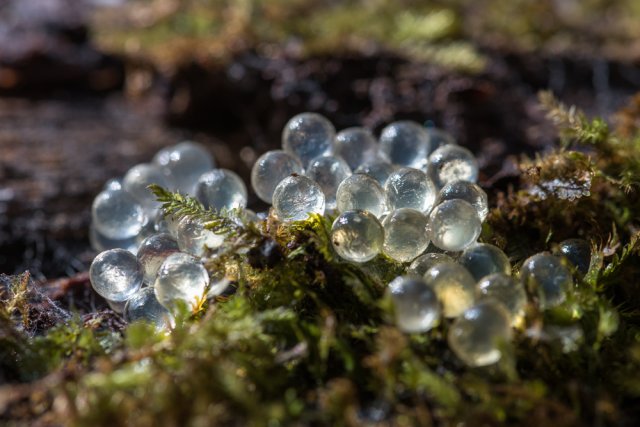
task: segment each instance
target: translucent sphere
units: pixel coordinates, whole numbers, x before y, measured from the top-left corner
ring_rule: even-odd
[[[135,254],[138,247],[137,236],[130,237],[125,239],[109,239],[98,232],[93,224],[91,224],[89,230],[89,239],[91,247],[97,252],[102,252],[111,249],[121,248],[129,251]]]
[[[360,263],[368,261],[375,257],[381,251],[384,240],[384,229],[376,217],[370,213],[365,211],[347,211],[337,217],[332,226],[331,235],[331,239],[333,247],[340,257],[347,260]]]
[[[351,170],[346,162],[342,158],[334,156],[321,156],[315,158],[310,162],[305,175],[317,183],[323,191],[325,198],[325,208],[331,210],[336,209],[336,195],[337,189],[342,181],[351,175]]]
[[[417,277],[398,277],[389,283],[389,290],[394,306],[396,324],[399,329],[409,333],[422,332],[427,331],[437,325],[440,314],[440,306],[437,297],[431,288],[427,286],[423,280],[418,278]]]
[[[189,254],[181,253],[174,253],[165,259],[158,272],[154,287],[156,297],[163,306],[171,310],[174,305],[175,301],[180,300],[191,305],[192,308],[196,308],[204,296],[207,287],[209,283],[209,276],[203,265],[195,258]]]
[[[431,212],[429,217],[430,227],[430,237],[434,245],[439,248],[448,251],[460,251],[467,247],[476,241],[480,234],[482,225],[475,208],[467,202],[459,199],[454,199],[445,201],[434,208]]]
[[[441,129],[437,128],[426,128],[427,133],[429,134],[430,142],[430,148],[431,152],[445,145],[456,144],[456,142],[452,135],[445,131]]]
[[[457,261],[466,268],[472,275],[476,281],[478,281],[488,275],[495,273],[503,273],[507,275],[511,275],[511,266],[508,258],[504,252],[496,246],[484,243],[476,243],[465,249]]]
[[[476,208],[479,217],[481,221],[484,221],[489,212],[488,207],[488,198],[486,192],[476,184],[468,181],[454,181],[446,185],[440,190],[437,198],[436,205],[441,203],[446,200],[459,199],[466,201]]]
[[[90,281],[93,288],[100,296],[111,301],[118,302],[124,301],[131,297],[142,285],[143,277],[143,273],[135,255],[128,251],[123,249],[113,249],[100,253],[93,261],[89,269]]]
[[[195,196],[203,204],[205,208],[210,208],[219,211],[223,209],[229,210],[243,208],[247,205],[247,190],[245,185],[241,178],[235,173],[229,170],[223,169],[215,169],[201,175],[196,185]]]
[[[390,257],[398,261],[405,262],[411,261],[423,252],[429,244],[428,231],[427,233],[428,220],[426,216],[417,210],[406,208],[401,208],[393,211],[385,217],[382,223],[385,233],[385,238],[383,248],[384,253]]]
[[[448,343],[453,352],[466,364],[473,367],[486,366],[498,362],[502,356],[502,349],[510,342],[512,335],[509,316],[506,311],[498,302],[488,300],[479,303],[465,311],[463,315],[454,322],[449,330],[448,337]]]
[[[145,287],[136,292],[127,302],[124,309],[124,315],[127,322],[131,322],[142,321],[150,324],[154,326],[158,329],[167,329],[173,326],[174,323],[172,314],[162,305],[157,301],[153,287]]]
[[[565,240],[559,243],[557,255],[563,256],[575,267],[577,271],[583,275],[587,273],[590,267],[591,255],[591,245],[587,240],[574,238]]]
[[[362,210],[370,212],[378,218],[387,211],[387,199],[385,191],[375,179],[367,175],[361,174],[353,174],[341,182],[337,190],[336,197],[336,205],[339,212],[344,212],[354,210]]]
[[[160,207],[161,203],[157,201],[155,196],[148,187],[150,184],[157,184],[164,188],[171,188],[170,182],[160,167],[154,164],[140,164],[131,168],[125,175],[123,181],[123,188],[147,210],[154,210]]]
[[[123,180],[120,178],[113,178],[109,179],[105,184],[104,183],[103,190],[121,190],[123,185]]]
[[[523,318],[526,301],[526,293],[522,284],[516,281],[511,277],[503,273],[495,273],[485,277],[476,284],[478,300],[488,299],[490,298],[495,300],[502,304],[509,314],[511,319],[511,324],[516,324]]]
[[[256,160],[251,172],[251,184],[257,196],[263,201],[270,204],[272,200],[273,193],[277,184],[287,177],[293,174],[303,174],[303,166],[297,158],[281,150],[273,150],[265,153]]]
[[[392,163],[419,169],[426,165],[430,149],[430,140],[429,135],[426,129],[418,123],[411,121],[398,121],[390,124],[383,129],[380,136],[380,150],[389,158]]]
[[[375,161],[378,157],[379,146],[373,134],[367,129],[360,127],[353,127],[342,130],[335,136],[335,151],[336,155],[341,156],[347,163],[352,170],[353,170],[366,163]]]
[[[303,165],[307,165],[312,159],[318,156],[332,154],[335,134],[335,129],[331,122],[320,114],[307,112],[295,116],[288,121],[284,128],[282,136],[282,148],[287,152],[299,158]]]
[[[356,169],[355,173],[368,175],[378,181],[379,184],[384,187],[388,178],[388,177],[398,168],[387,161],[380,159],[365,163]]]
[[[177,229],[177,244],[180,250],[198,257],[202,257],[205,253],[207,249],[215,249],[221,246],[224,242],[224,236],[216,234],[212,231],[205,228],[203,223],[197,219],[189,217],[185,217],[178,222]]]
[[[94,200],[92,206],[92,222],[97,231],[106,238],[120,240],[133,237],[139,233],[147,222],[147,218],[142,207],[133,197],[123,190],[103,190]]]
[[[169,234],[175,238],[177,237],[177,229],[178,221],[171,215],[165,215],[161,210],[156,212],[156,213],[152,218],[154,231],[157,233],[164,233]]]
[[[407,270],[407,274],[415,275],[421,277],[423,277],[428,270],[438,264],[444,262],[454,262],[454,259],[448,255],[441,253],[427,253],[420,256],[413,261]]]
[[[281,221],[289,221],[306,220],[309,213],[324,214],[325,206],[325,197],[323,192],[319,185],[312,180],[304,176],[296,175],[285,178],[279,183],[274,192],[272,204],[276,215]]]
[[[567,292],[571,287],[573,283],[573,278],[568,268],[562,264],[562,260],[558,257],[546,252],[542,252],[534,255],[525,260],[520,272],[520,276],[523,283],[530,291],[537,294],[539,299],[540,307],[544,309],[558,305],[565,301]]]
[[[478,166],[477,161],[473,154],[466,148],[456,145],[444,145],[436,150],[429,156],[428,173],[431,179],[437,188],[442,188],[447,184],[455,181],[462,180],[472,182],[476,182],[478,177]]]
[[[472,306],[475,300],[475,281],[469,272],[462,266],[454,262],[441,262],[432,267],[425,273],[424,278],[427,284],[433,289],[441,303],[443,308],[443,314],[448,318],[456,317],[463,313],[466,309]]]
[[[418,210],[424,213],[428,213],[432,208],[436,199],[437,191],[435,187],[426,174],[419,170],[410,168],[401,168],[392,173],[387,180],[385,185],[385,189],[389,203],[390,209],[410,208]]]
[[[194,142],[186,141],[173,146],[167,147],[159,151],[153,158],[153,162],[160,166],[165,174],[173,184],[175,189],[184,194],[194,194],[195,186],[198,179],[201,175],[215,167],[215,163],[211,154],[201,145]]]
[[[145,283],[153,284],[159,269],[164,260],[171,254],[179,251],[178,245],[175,239],[170,234],[154,234],[143,240],[137,252],[137,257],[142,269]]]

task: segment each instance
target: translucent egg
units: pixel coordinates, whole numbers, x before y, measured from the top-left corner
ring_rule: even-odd
[[[352,170],[356,169],[360,166],[366,163],[375,161],[378,157],[379,146],[373,134],[367,129],[360,127],[351,127],[338,132],[335,138],[335,151],[336,155],[341,156],[347,163]]]
[[[590,267],[591,255],[591,245],[587,240],[574,238],[565,240],[559,243],[557,255],[563,256],[575,267],[577,271],[583,275],[587,273]]]
[[[153,284],[155,280],[158,270],[165,259],[171,254],[179,251],[178,245],[175,239],[170,234],[155,234],[143,240],[137,252],[137,257],[142,269],[145,283]]]
[[[419,170],[410,168],[402,168],[393,172],[386,181],[385,187],[390,209],[410,208],[418,210],[424,213],[428,213],[433,207],[437,193],[437,190],[426,174]]]
[[[195,186],[198,179],[201,175],[215,167],[215,163],[211,154],[201,145],[194,142],[186,141],[173,146],[167,147],[159,151],[153,158],[153,163],[159,165],[176,190],[183,194],[194,194]]]
[[[155,233],[164,233],[169,234],[175,238],[177,237],[177,229],[178,221],[171,215],[165,215],[160,209],[152,218]]]
[[[208,274],[202,263],[192,256],[184,253],[174,253],[165,259],[158,272],[154,287],[155,294],[158,301],[165,307],[169,309],[173,308],[175,301],[183,301],[188,304],[193,308],[197,307],[203,298],[210,279]]]
[[[381,251],[384,240],[384,229],[376,217],[370,213],[365,211],[347,211],[337,217],[332,226],[331,235],[331,239],[333,247],[340,257],[347,260],[360,263],[368,261],[375,257]]]
[[[384,253],[395,260],[402,262],[407,262],[412,260],[422,253],[426,249],[429,244],[429,240],[427,231],[428,221],[427,217],[419,211],[407,208],[402,208],[393,211],[385,217],[382,223],[385,233],[385,238],[383,248]]]
[[[154,326],[158,329],[167,329],[173,326],[174,320],[170,312],[162,305],[157,301],[153,287],[145,287],[136,292],[127,302],[124,309],[125,320],[129,323],[139,321],[146,322]]]
[[[427,253],[420,256],[413,261],[407,270],[407,274],[415,275],[421,277],[423,277],[428,270],[438,264],[444,262],[454,262],[454,259],[448,255],[441,253]]]
[[[150,184],[157,184],[164,188],[170,188],[171,186],[168,179],[164,174],[161,168],[154,164],[140,164],[131,168],[125,175],[123,182],[123,188],[147,210],[157,210],[162,204],[157,201],[155,196],[148,187]]]
[[[365,174],[377,180],[380,185],[384,187],[388,178],[388,177],[398,168],[387,161],[380,159],[365,163],[356,169],[355,173],[360,174]]]
[[[273,150],[265,153],[257,159],[252,169],[251,176],[251,184],[257,196],[263,201],[270,204],[272,200],[273,193],[277,184],[281,182],[284,178],[293,174],[303,174],[303,166],[297,158],[281,150]]]
[[[477,161],[471,151],[463,147],[456,145],[444,145],[433,152],[429,157],[429,162],[427,170],[430,177],[437,188],[441,188],[449,183],[460,180],[472,182],[476,182],[478,177],[478,166]]]
[[[432,267],[425,273],[424,278],[427,284],[433,289],[441,303],[443,308],[443,313],[445,317],[450,318],[457,317],[474,304],[475,298],[475,281],[469,272],[462,266],[454,262],[441,262]]]
[[[121,240],[136,236],[147,222],[147,218],[142,207],[133,197],[123,190],[104,190],[94,200],[92,206],[92,222],[97,231],[102,235],[109,239]]]
[[[426,128],[427,133],[429,134],[430,144],[430,148],[431,152],[445,145],[456,144],[456,142],[452,135],[445,131],[441,129],[437,128]]]
[[[516,281],[508,275],[503,273],[495,273],[485,277],[476,284],[478,300],[493,298],[504,306],[510,315],[512,325],[520,322],[524,314],[524,310],[526,303],[526,293],[522,284]]]
[[[137,240],[137,236],[130,237],[125,239],[109,239],[98,232],[93,224],[91,224],[89,230],[89,239],[91,247],[97,252],[102,252],[111,249],[121,248],[129,251],[135,254],[137,251],[138,245]]]
[[[316,182],[323,191],[325,198],[325,209],[332,210],[336,208],[336,195],[337,189],[342,181],[351,175],[351,170],[346,162],[342,158],[334,156],[321,156],[315,158],[310,162],[305,174],[309,178]]]
[[[338,187],[336,195],[336,206],[339,212],[344,212],[354,210],[363,210],[371,213],[378,218],[388,210],[386,193],[379,183],[373,178],[367,175],[357,173],[350,176],[343,180]]]
[[[307,112],[295,116],[288,121],[284,128],[282,136],[282,148],[287,152],[297,157],[305,165],[309,163],[312,159],[318,156],[332,154],[335,134],[335,129],[331,122],[320,114]]]
[[[481,221],[484,221],[489,212],[488,207],[488,198],[486,192],[476,184],[468,181],[454,181],[446,185],[440,190],[437,198],[436,205],[441,203],[446,200],[459,199],[466,201],[476,208],[479,217]]]
[[[437,297],[431,288],[427,286],[423,280],[418,278],[417,277],[398,277],[389,283],[389,290],[394,306],[396,323],[397,327],[407,333],[425,332],[437,325],[440,315],[440,306]]]
[[[390,124],[383,129],[380,136],[380,150],[390,159],[391,163],[414,168],[419,169],[426,165],[430,148],[430,140],[429,135],[426,129],[418,123],[411,121],[398,121]]]
[[[465,311],[463,315],[454,322],[449,330],[448,341],[450,347],[457,357],[469,366],[476,367],[490,365],[499,361],[502,356],[502,349],[510,342],[512,335],[509,317],[504,307],[494,301],[488,300],[481,302]]]
[[[195,196],[203,204],[205,208],[211,208],[217,211],[224,209],[228,210],[244,208],[247,203],[247,190],[245,185],[241,178],[235,173],[226,169],[215,169],[201,175],[196,185]]]
[[[112,249],[101,253],[93,260],[89,270],[90,280],[93,288],[99,295],[108,300],[115,302],[119,302],[124,301],[131,297],[141,286],[143,281],[143,273],[135,255],[128,251],[123,249]]]
[[[504,252],[496,246],[484,243],[476,243],[465,249],[457,261],[466,268],[473,276],[477,281],[488,275],[495,273],[503,273],[507,275],[511,275],[511,266],[508,258]]]
[[[198,257],[203,257],[207,249],[215,249],[221,246],[224,242],[224,235],[216,234],[212,231],[205,228],[203,222],[197,219],[189,217],[185,217],[178,222],[177,229],[177,243],[180,251],[188,253]]]
[[[430,227],[430,238],[434,245],[439,248],[448,251],[460,251],[467,247],[476,241],[480,234],[482,225],[475,208],[467,202],[459,199],[454,199],[445,201],[434,208],[431,212],[429,217]]]
[[[274,192],[272,204],[276,215],[281,221],[290,221],[305,220],[310,213],[324,214],[325,206],[325,197],[323,192],[319,185],[312,180],[304,176],[296,175],[286,178],[278,184]]]
[[[562,260],[558,257],[546,252],[542,252],[534,255],[525,260],[521,269],[520,274],[521,279],[526,288],[538,296],[540,307],[544,309],[556,306],[565,301],[567,292],[571,287],[573,283],[573,278],[568,268],[562,264]]]

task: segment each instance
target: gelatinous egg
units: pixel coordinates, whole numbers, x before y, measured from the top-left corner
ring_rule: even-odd
[[[303,165],[307,165],[312,159],[318,156],[332,154],[335,134],[335,129],[331,122],[320,114],[307,112],[295,116],[288,121],[284,128],[282,136],[282,146],[283,150],[297,157],[301,161]]]
[[[368,261],[375,257],[381,251],[384,240],[384,229],[376,217],[371,213],[364,211],[347,211],[338,216],[332,225],[331,236],[331,240],[333,247],[340,257],[347,260],[360,263]]]
[[[488,207],[488,198],[486,193],[477,184],[466,181],[455,181],[446,185],[440,190],[437,198],[436,205],[441,203],[446,200],[459,199],[466,201],[476,208],[479,217],[481,221],[484,221],[489,212]]]
[[[525,260],[520,271],[520,276],[523,283],[530,292],[537,294],[541,308],[546,309],[560,304],[565,301],[567,292],[571,287],[573,283],[573,278],[570,271],[562,262],[560,258],[547,252],[543,252],[534,255]]]
[[[210,281],[208,273],[202,264],[194,257],[188,254],[182,253],[174,253],[165,259],[158,272],[154,286],[155,295],[159,302],[165,307],[172,310],[176,301],[182,301],[195,308],[199,305],[205,294],[205,291]]]
[[[480,234],[482,225],[475,208],[467,202],[459,199],[455,199],[445,201],[434,208],[429,215],[430,231],[430,237],[433,244],[439,248],[448,251],[459,251],[469,246],[476,241]]]
[[[130,169],[125,175],[123,181],[123,189],[127,192],[142,205],[141,206],[149,211],[157,210],[162,204],[157,201],[155,196],[148,187],[150,184],[156,184],[164,188],[171,188],[170,182],[160,167],[154,164],[138,164]]]
[[[369,130],[361,127],[351,127],[338,132],[335,138],[335,151],[336,155],[341,156],[353,171],[363,164],[374,161],[378,158],[379,152],[379,146],[376,139]]]
[[[277,185],[285,178],[293,174],[303,174],[303,167],[299,160],[292,155],[281,150],[273,150],[265,153],[257,159],[252,169],[251,176],[251,184],[257,196],[263,201],[267,203],[271,203],[274,190]]]
[[[367,175],[361,174],[353,174],[342,181],[338,187],[336,195],[336,205],[339,212],[344,212],[354,210],[362,210],[370,212],[378,218],[388,210],[387,203],[387,199],[385,191],[375,179]]]
[[[465,148],[457,145],[444,145],[433,152],[429,157],[429,163],[427,169],[429,176],[438,189],[449,183],[460,180],[472,182],[476,182],[478,177],[478,163],[472,152]]]
[[[385,254],[398,261],[404,262],[411,261],[423,252],[429,244],[428,232],[427,231],[428,219],[424,214],[416,210],[407,208],[404,208],[393,211],[385,217],[382,223],[385,233],[385,238],[383,248]]]
[[[468,308],[472,306],[475,300],[475,281],[469,272],[459,264],[452,262],[441,262],[432,267],[425,273],[424,278],[426,282],[435,292],[442,305],[444,316],[448,318],[457,317]]]
[[[440,306],[437,297],[431,288],[420,278],[402,276],[395,279],[389,283],[389,290],[394,306],[395,317],[398,328],[406,332],[412,333],[419,332],[425,332],[437,325],[440,315]]]
[[[154,326],[158,329],[166,329],[171,328],[174,324],[174,319],[170,312],[162,305],[157,301],[153,287],[145,287],[136,292],[127,302],[124,309],[125,320],[130,323],[137,321],[144,321]]]
[[[383,129],[380,136],[380,150],[390,159],[391,163],[414,168],[419,169],[426,165],[430,149],[430,141],[429,134],[425,128],[416,122],[410,121],[398,121],[390,124]]]
[[[507,310],[510,316],[512,325],[519,323],[524,315],[524,310],[526,303],[526,293],[522,284],[506,274],[502,273],[495,273],[484,277],[477,284],[477,296],[479,300],[492,298],[501,303]]]
[[[385,187],[390,209],[410,208],[418,210],[426,214],[430,212],[436,199],[437,191],[435,187],[426,174],[419,170],[411,168],[400,168],[392,173],[388,178],[386,182]]]
[[[348,165],[342,158],[334,156],[322,156],[312,159],[306,170],[305,175],[317,183],[323,191],[325,198],[325,209],[332,210],[336,208],[336,196],[337,188],[343,180],[351,175],[351,171]]]
[[[575,238],[565,240],[559,243],[557,255],[564,256],[576,269],[580,273],[584,275],[588,272],[590,266],[591,256],[591,245],[587,240]]]
[[[407,273],[421,277],[423,277],[428,270],[434,266],[440,263],[445,262],[454,262],[454,259],[448,255],[441,253],[426,253],[421,255],[413,261],[407,270]]]
[[[198,257],[203,256],[207,249],[215,249],[221,246],[224,241],[224,235],[216,234],[213,231],[206,229],[201,221],[195,218],[185,217],[178,222],[177,229],[177,243],[180,250]]]
[[[226,169],[215,169],[201,175],[198,180],[195,192],[196,198],[203,204],[205,208],[211,208],[218,211],[225,209],[228,210],[245,208],[247,201],[247,190],[245,185],[241,178],[235,173]]]
[[[123,190],[103,190],[94,200],[92,206],[92,222],[95,228],[100,234],[109,239],[120,240],[130,238],[135,236],[140,232],[147,222],[147,218],[142,207],[133,197]]]
[[[276,215],[281,221],[294,221],[307,219],[309,214],[314,213],[322,215],[325,209],[325,197],[323,192],[319,185],[312,180],[304,176],[294,175],[286,178],[278,184],[274,192],[272,204]]]
[[[158,270],[165,259],[171,254],[179,251],[178,245],[175,239],[170,234],[155,234],[150,236],[143,240],[137,252],[137,257],[143,271],[145,283],[153,284]]]
[[[511,275],[511,266],[508,258],[504,252],[496,246],[484,243],[476,243],[465,249],[457,261],[462,265],[473,275],[475,280],[478,281],[489,274],[498,273],[503,273],[507,275]]]
[[[129,298],[141,287],[143,280],[143,273],[135,255],[128,251],[123,249],[112,249],[101,253],[94,259],[90,267],[89,275],[91,284],[93,288],[99,295],[108,300],[115,302],[125,301]]]
[[[215,163],[211,154],[201,145],[197,143],[189,141],[185,141],[176,145],[165,148],[161,150],[154,156],[153,161],[155,164],[159,165],[172,184],[174,189],[183,194],[194,194],[196,184],[200,176],[215,167]]]
[[[369,162],[365,163],[357,168],[355,172],[357,174],[364,174],[369,176],[377,180],[380,185],[384,187],[388,178],[397,168],[397,167],[391,164],[385,160],[379,159]]]

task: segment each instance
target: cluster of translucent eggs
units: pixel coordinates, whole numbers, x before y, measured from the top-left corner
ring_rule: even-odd
[[[194,196],[205,206],[220,210],[246,207],[247,191],[242,180],[233,171],[217,168],[210,153],[198,144],[191,142],[184,142],[164,149],[157,153],[151,162],[134,166],[120,179],[111,179],[93,202],[90,235],[93,248],[101,252],[94,260],[90,268],[90,281],[95,291],[104,298],[115,311],[122,312],[129,321],[142,319],[161,327],[168,327],[172,322],[171,311],[179,300],[196,308],[206,295],[218,294],[224,291],[224,281],[212,281],[202,262],[202,257],[207,249],[215,249],[223,243],[223,237],[206,229],[200,221],[187,217],[177,221],[163,217],[160,206],[147,186],[156,184],[173,191]]]

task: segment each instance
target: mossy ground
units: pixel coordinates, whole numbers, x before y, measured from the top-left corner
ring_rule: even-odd
[[[541,100],[559,129],[559,147],[550,153],[521,161],[521,184],[505,193],[488,189],[492,208],[480,239],[503,247],[517,269],[522,260],[536,251],[553,249],[554,243],[571,236],[590,239],[594,250],[588,274],[577,277],[566,304],[543,313],[530,303],[524,326],[516,332],[512,347],[505,348],[505,357],[495,366],[472,369],[464,366],[446,346],[447,321],[425,334],[404,334],[394,326],[392,307],[385,293],[385,285],[404,268],[383,255],[361,266],[341,261],[332,250],[329,238],[331,218],[315,216],[288,226],[271,218],[257,226],[238,223],[221,214],[204,211],[196,201],[155,189],[169,213],[177,216],[196,215],[207,221],[210,228],[229,233],[226,249],[206,263],[211,272],[231,279],[232,291],[205,302],[198,312],[180,311],[174,331],[163,334],[142,323],[125,326],[109,311],[83,317],[58,309],[30,283],[28,275],[4,279],[0,317],[0,367],[5,385],[0,391],[3,421],[10,425],[57,424],[87,425],[456,425],[462,422],[472,425],[633,425],[640,416],[636,403],[640,397],[640,293],[638,289],[638,224],[639,132],[629,123],[638,123],[633,105],[621,112],[620,127],[611,130],[603,119],[592,120],[543,93]]]

